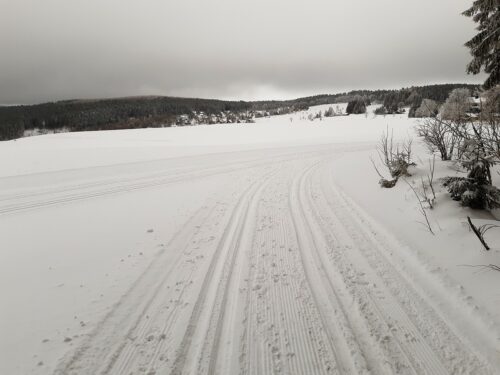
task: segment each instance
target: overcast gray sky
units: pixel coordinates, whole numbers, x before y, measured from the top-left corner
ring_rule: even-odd
[[[321,93],[330,93],[359,88],[396,88],[417,84],[452,82],[481,82],[483,77],[467,76],[464,71],[470,55],[462,44],[474,34],[474,23],[460,14],[473,0],[172,0],[0,0],[0,104],[29,103],[74,98],[107,97],[153,94],[238,99],[288,98]]]

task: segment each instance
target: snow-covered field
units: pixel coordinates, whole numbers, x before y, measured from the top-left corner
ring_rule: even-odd
[[[260,120],[256,123],[101,132],[53,134],[0,143],[0,370],[0,374],[359,374],[500,374],[500,273],[470,266],[500,263],[500,233],[487,232],[493,249],[486,253],[464,223],[467,215],[491,221],[489,214],[470,211],[449,200],[443,188],[438,187],[436,208],[429,213],[435,236],[419,223],[421,219],[413,192],[402,181],[393,189],[381,189],[369,159],[382,132],[389,126],[397,139],[413,134],[414,121],[402,116],[375,117],[371,114],[309,121],[305,112]],[[426,172],[429,155],[416,138],[413,146],[418,164],[408,181],[417,185]],[[438,176],[456,174],[451,165],[437,163]]]

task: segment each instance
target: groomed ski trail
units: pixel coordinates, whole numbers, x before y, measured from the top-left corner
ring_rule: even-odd
[[[341,155],[339,151],[324,149],[299,156],[292,154],[268,161],[232,163],[212,170],[150,176],[141,180],[123,180],[87,186],[81,191],[72,188],[38,197],[20,196],[11,198],[21,200],[0,206],[2,214],[65,201],[152,187],[222,173],[248,173],[249,181],[245,188],[221,198],[210,200],[196,212],[117,303],[81,344],[62,358],[55,371],[57,375],[90,374],[388,374],[494,374],[500,372],[500,362],[494,340],[479,322],[472,317],[453,312],[453,300],[447,295],[439,304],[434,296],[446,294],[443,285],[436,286],[417,269],[401,262],[401,246],[396,238],[378,225],[337,186],[331,160]],[[480,331],[475,337],[472,330]]]

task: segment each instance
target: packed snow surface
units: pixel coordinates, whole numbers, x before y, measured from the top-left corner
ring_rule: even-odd
[[[0,374],[409,374],[500,374],[500,273],[480,266],[500,263],[499,235],[492,232],[488,238],[493,249],[486,253],[464,223],[466,215],[491,223],[491,215],[466,210],[450,200],[437,183],[437,205],[429,214],[434,236],[422,224],[416,199],[408,185],[400,181],[394,189],[381,189],[369,157],[376,159],[375,146],[383,130],[392,129],[396,140],[414,135],[414,122],[403,115],[375,117],[371,114],[308,121],[307,112],[262,119],[255,123],[45,135],[0,143]],[[429,154],[415,137],[415,167],[407,181],[416,187],[428,171]],[[459,173],[453,165],[437,162],[436,177]],[[310,108],[310,114],[327,107]]]

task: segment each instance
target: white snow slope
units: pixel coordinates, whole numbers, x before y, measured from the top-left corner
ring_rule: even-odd
[[[498,288],[500,273],[466,265],[500,264],[497,233],[488,237],[493,249],[486,253],[463,224],[466,215],[490,221],[491,216],[462,209],[437,187],[438,203],[429,213],[436,235],[431,234],[422,226],[414,194],[404,182],[389,190],[380,189],[369,158],[382,131],[389,125],[397,139],[413,133],[413,122],[402,116],[353,116],[307,121],[304,113],[259,120],[256,124],[224,125],[47,135],[0,143],[0,374],[402,374],[500,374],[500,295]],[[416,141],[417,168],[409,182],[417,185],[426,171],[427,156],[424,147]],[[457,173],[447,165],[438,163],[438,175]]]

